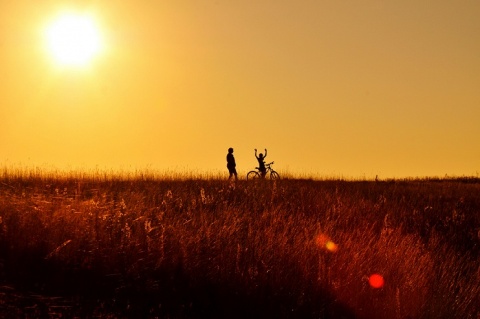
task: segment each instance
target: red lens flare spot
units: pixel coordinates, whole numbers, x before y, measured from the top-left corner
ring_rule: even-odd
[[[384,279],[381,275],[377,274],[372,274],[369,278],[369,283],[371,287],[376,288],[380,288],[384,286]]]
[[[323,234],[319,234],[316,238],[316,243],[318,246],[323,248],[329,239],[328,236],[327,236]]]

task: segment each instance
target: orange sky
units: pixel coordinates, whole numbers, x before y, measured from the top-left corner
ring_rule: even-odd
[[[335,1],[331,0],[299,1],[172,1],[142,2],[130,0],[116,1],[31,1],[18,0],[0,2],[0,163],[80,168],[152,168],[162,170],[225,171],[227,147],[234,147],[238,170],[242,175],[256,165],[253,148],[270,150],[267,160],[274,160],[278,171],[326,176],[361,177],[402,177],[460,175],[479,175],[480,163],[480,2],[476,0]],[[94,16],[103,40],[103,51],[84,67],[74,68],[57,64],[46,47],[44,29],[64,9]]]

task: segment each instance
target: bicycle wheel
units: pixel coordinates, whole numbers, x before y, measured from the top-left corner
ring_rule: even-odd
[[[270,179],[273,180],[280,179],[280,178],[279,174],[275,171],[272,170],[270,174]]]
[[[251,180],[258,179],[260,178],[260,174],[256,171],[251,171],[249,172],[248,172],[247,176],[247,180]]]

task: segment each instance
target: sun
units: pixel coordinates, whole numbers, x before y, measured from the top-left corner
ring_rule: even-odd
[[[101,48],[101,42],[99,30],[92,17],[85,15],[70,13],[64,13],[55,19],[46,29],[46,36],[48,48],[56,62],[63,65],[78,66],[83,66],[92,60],[99,52]]]

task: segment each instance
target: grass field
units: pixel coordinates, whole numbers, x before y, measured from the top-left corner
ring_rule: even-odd
[[[21,318],[272,318],[480,318],[480,182],[477,178],[373,181],[286,179],[275,181],[248,182],[243,180],[233,183],[217,178],[158,178],[145,174],[122,176],[98,173],[45,174],[37,171],[21,172],[5,169],[0,175],[0,317]],[[380,274],[385,281],[382,287],[373,289],[368,280],[371,274]]]

